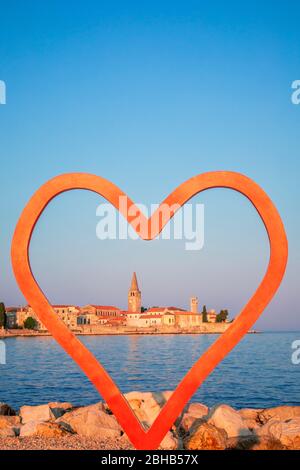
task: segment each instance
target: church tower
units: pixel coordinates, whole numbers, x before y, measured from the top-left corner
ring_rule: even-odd
[[[135,271],[133,274],[130,288],[128,292],[128,311],[131,312],[137,313],[141,313],[141,292],[139,289],[137,279]]]

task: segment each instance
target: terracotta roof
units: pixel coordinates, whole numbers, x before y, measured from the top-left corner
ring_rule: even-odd
[[[143,313],[146,314],[148,313],[146,312],[160,312],[165,310],[167,308],[165,307],[152,307],[154,308],[149,308],[148,310]]]
[[[98,305],[91,304],[90,306],[91,306],[99,310],[107,310],[120,311],[120,309],[119,308],[114,306]]]
[[[202,315],[200,313],[196,313],[189,311],[180,310],[176,310],[176,311],[171,312],[176,315],[200,315],[198,316]]]
[[[159,312],[167,310],[170,311],[180,311],[185,312],[185,310],[177,307],[172,306],[170,307],[156,307],[150,308],[144,313],[151,312]]]
[[[167,310],[174,311],[178,311],[187,312],[185,311],[187,310],[183,309],[177,307],[171,306],[172,307],[167,307]]]

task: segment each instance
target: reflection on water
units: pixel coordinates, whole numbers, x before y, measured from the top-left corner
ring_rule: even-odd
[[[208,378],[192,399],[202,401],[210,406],[216,403],[225,402],[236,407],[263,407],[281,404],[300,405],[298,389],[300,382],[300,366],[291,365],[291,343],[300,336],[296,333],[266,333],[255,335],[248,335],[217,368]],[[199,356],[216,339],[216,335],[164,335],[160,336],[101,336],[79,337],[82,341],[102,362],[124,393],[133,390],[149,391],[172,390]],[[0,400],[17,407],[25,404],[37,404],[52,401],[69,401],[77,405],[85,405],[99,400],[98,393],[80,370],[60,347],[49,337],[41,338],[12,338],[5,340],[7,348],[7,365],[0,365]]]

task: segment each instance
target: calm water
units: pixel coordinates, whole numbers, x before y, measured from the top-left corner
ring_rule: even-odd
[[[265,407],[281,404],[300,405],[300,366],[291,364],[291,342],[300,338],[300,333],[264,333],[255,335],[248,335],[218,367],[205,382],[193,398],[211,406],[219,402],[225,402],[236,407]],[[216,339],[215,335],[166,335],[162,336],[107,336],[81,337],[82,342],[100,359],[116,381],[123,392],[134,390],[153,391],[174,389],[180,379],[200,354]],[[38,404],[53,401],[70,401],[77,406],[99,401],[99,395],[84,375],[61,348],[49,337],[42,338],[10,338],[5,340],[7,351],[7,365],[0,365],[0,400],[8,403],[17,408],[24,404]]]

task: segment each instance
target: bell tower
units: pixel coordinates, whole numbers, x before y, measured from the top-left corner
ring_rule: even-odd
[[[130,288],[128,292],[128,311],[130,312],[137,313],[141,313],[141,292],[139,289],[137,279],[135,271],[133,274]]]
[[[191,297],[190,302],[190,311],[193,313],[198,313],[198,298],[196,297]]]

